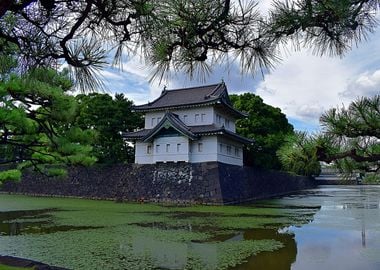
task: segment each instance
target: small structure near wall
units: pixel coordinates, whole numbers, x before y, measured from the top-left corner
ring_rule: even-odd
[[[238,135],[235,131],[235,121],[247,115],[233,108],[228,95],[227,88],[224,83],[196,87],[170,90],[164,89],[159,97],[152,102],[134,107],[134,111],[145,113],[145,128],[141,130],[124,134],[124,139],[135,142],[135,164],[153,164],[161,162],[181,162],[198,163],[215,161],[227,164],[243,166],[243,145],[253,143],[253,140]]]

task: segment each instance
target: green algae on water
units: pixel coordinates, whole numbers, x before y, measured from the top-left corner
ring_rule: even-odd
[[[109,201],[98,201],[56,198],[39,198],[23,196],[0,195],[0,213],[9,213],[9,211],[25,211],[23,215],[15,215],[13,222],[24,222],[27,229],[28,221],[43,222],[43,230],[25,230],[23,235],[1,236],[0,241],[0,254],[17,256],[72,269],[226,269],[242,263],[249,257],[264,251],[276,250],[284,246],[281,242],[271,239],[248,240],[243,237],[243,230],[269,227],[278,229],[288,225],[306,222],[312,218],[313,210],[298,209],[290,211],[286,208],[269,205],[265,207],[245,206],[217,206],[168,207],[151,204],[135,204],[131,203],[119,204]],[[27,210],[37,214],[33,220]],[[61,228],[73,228],[68,231]],[[12,222],[11,218],[6,222]]]

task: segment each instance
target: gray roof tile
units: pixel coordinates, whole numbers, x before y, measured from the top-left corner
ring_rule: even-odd
[[[184,107],[194,105],[206,104],[214,102],[221,99],[227,90],[224,83],[219,83],[221,84],[216,84],[197,87],[169,90],[164,90],[160,96],[155,100],[146,104],[133,107],[137,111],[146,111],[158,109],[162,109],[176,107]]]

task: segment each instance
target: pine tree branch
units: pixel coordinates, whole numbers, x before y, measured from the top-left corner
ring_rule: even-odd
[[[346,158],[350,158],[357,162],[375,162],[380,161],[380,154],[371,154],[367,156],[365,156],[358,154],[356,149],[352,149],[348,151],[343,152],[334,154],[328,154],[326,150],[323,148],[319,147],[318,149],[317,147],[317,156],[318,160],[323,161],[327,163],[330,163],[334,161]]]

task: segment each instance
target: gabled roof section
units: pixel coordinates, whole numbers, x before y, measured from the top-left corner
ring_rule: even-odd
[[[178,121],[181,123],[178,123],[181,127],[182,130],[180,132],[178,125],[176,129],[174,126],[178,124],[172,125],[172,127],[185,136],[187,136],[192,139],[197,139],[202,136],[220,135],[228,137],[234,140],[242,143],[248,145],[256,142],[252,139],[246,138],[231,131],[227,130],[223,127],[217,126],[213,124],[212,125],[192,126],[187,126],[174,115],[176,114],[168,113],[175,116],[172,118],[174,116],[169,116],[170,120]],[[164,118],[155,128],[151,129],[146,129],[135,132],[126,133],[122,134],[125,139],[134,140],[145,141],[149,140],[154,137],[154,135],[158,133],[165,125]],[[158,126],[162,123],[161,127]]]
[[[160,96],[155,100],[146,104],[138,106],[134,106],[134,111],[145,112],[147,111],[158,110],[180,108],[185,108],[204,105],[213,104],[217,102],[223,102],[233,107],[228,97],[227,87],[224,82],[222,83],[209,85],[197,87],[186,88],[170,90],[163,90]]]
[[[178,117],[175,113],[167,112],[159,123],[145,135],[141,139],[145,142],[151,141],[150,140],[163,129],[168,129],[170,126],[181,134],[189,138],[190,139],[194,140],[198,138],[197,135],[190,131],[189,127],[184,124]]]

